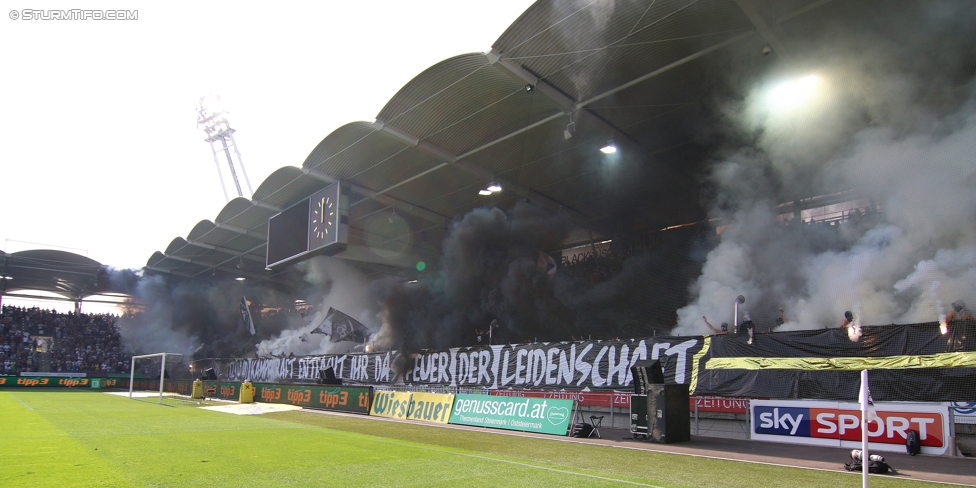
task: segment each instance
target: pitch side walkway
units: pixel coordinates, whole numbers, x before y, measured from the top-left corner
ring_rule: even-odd
[[[849,462],[851,449],[708,437],[693,436],[690,442],[671,444],[659,444],[632,439],[628,430],[600,429],[604,439],[588,440],[600,444],[707,457],[836,471],[845,471],[843,464]],[[910,480],[929,481],[976,486],[976,458],[920,455],[912,456],[905,453],[877,452],[885,457],[887,463],[895,469],[895,474],[884,475]]]
[[[602,439],[566,437],[464,426],[450,425],[304,409],[304,411],[332,415],[347,416],[367,420],[409,423],[431,427],[474,431],[493,434],[532,437],[555,441],[582,443],[730,460],[834,471],[845,472],[844,464],[850,461],[850,449],[697,436],[693,436],[690,442],[671,444],[660,444],[632,438],[628,430],[601,428]],[[871,476],[890,476],[902,479],[956,484],[976,487],[976,458],[920,455],[910,456],[906,453],[885,453],[881,453],[895,470],[892,474]],[[851,475],[860,477],[860,472]]]

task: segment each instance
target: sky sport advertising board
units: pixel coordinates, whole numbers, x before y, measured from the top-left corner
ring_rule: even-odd
[[[567,435],[573,408],[573,400],[547,399],[527,397],[500,397],[485,395],[457,394],[455,399],[449,423],[454,424],[562,435]]]
[[[777,442],[856,448],[861,446],[860,404],[847,402],[752,400],[751,432],[753,439]],[[948,407],[942,404],[875,403],[879,418],[870,422],[868,426],[870,450],[898,452],[904,452],[907,432],[913,430],[919,433],[923,454],[943,455],[948,449]]]

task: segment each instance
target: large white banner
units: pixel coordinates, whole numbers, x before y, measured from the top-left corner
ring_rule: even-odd
[[[632,367],[637,361],[656,360],[661,362],[666,383],[688,384],[691,380],[694,355],[702,349],[701,337],[655,337],[625,341],[591,341],[462,347],[413,354],[403,362],[405,369],[400,376],[391,368],[398,354],[394,352],[279,358],[204,360],[198,362],[201,371],[211,367],[215,368],[221,380],[267,382],[314,382],[323,370],[332,368],[336,377],[349,381],[367,383],[393,383],[402,379],[403,383],[466,387],[550,389],[633,389]]]

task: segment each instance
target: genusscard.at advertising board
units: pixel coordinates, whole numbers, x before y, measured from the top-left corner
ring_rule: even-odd
[[[841,447],[859,448],[861,444],[861,413],[859,404],[815,401],[752,400],[752,438],[756,440]],[[911,430],[918,431],[923,453],[938,455],[946,453],[949,428],[947,406],[938,404],[875,403],[878,418],[868,423],[869,450],[904,452],[907,434]]]
[[[572,414],[573,400],[536,398],[530,397],[503,397],[484,395],[459,394],[455,396],[454,404],[450,417],[450,424],[468,425],[560,435],[567,435]]]

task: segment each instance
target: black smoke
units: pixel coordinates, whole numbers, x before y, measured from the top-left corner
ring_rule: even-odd
[[[374,284],[373,293],[384,306],[383,328],[374,340],[376,347],[396,349],[410,353],[422,349],[474,344],[476,330],[487,330],[494,320],[499,326],[491,332],[495,343],[561,339],[573,333],[575,325],[571,310],[558,300],[553,292],[552,278],[538,264],[540,251],[556,249],[572,228],[569,222],[531,203],[520,202],[506,212],[496,208],[476,209],[452,224],[444,244],[441,264],[414,283],[383,281]]]
[[[304,298],[315,304],[324,293],[301,278],[301,274],[289,273],[274,282],[253,282],[214,277],[190,278],[125,270],[110,270],[110,279],[115,289],[132,296],[132,302],[119,321],[120,332],[124,346],[133,354],[164,352],[180,353],[192,358],[254,356],[257,344],[284,331],[300,327],[307,321],[295,307],[295,300]],[[252,336],[245,326],[240,310],[240,304],[243,297],[247,298],[257,334]]]

